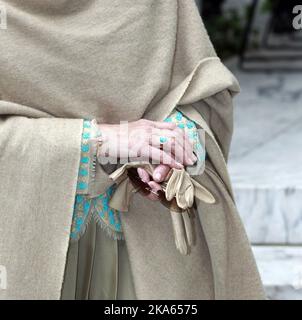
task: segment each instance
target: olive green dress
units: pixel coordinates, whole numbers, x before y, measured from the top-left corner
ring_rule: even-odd
[[[83,300],[87,299],[96,300],[115,300],[136,299],[132,277],[125,240],[117,240],[110,238],[102,228],[92,219],[82,237],[76,242],[71,242],[68,249],[64,280],[61,295],[61,299],[66,300],[72,300],[76,299]]]

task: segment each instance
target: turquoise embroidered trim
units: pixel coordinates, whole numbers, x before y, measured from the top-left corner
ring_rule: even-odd
[[[122,231],[120,216],[120,212],[116,210],[109,207],[109,201],[117,185],[113,185],[109,188],[108,188],[104,194],[100,194],[97,198],[88,198],[87,196],[78,194],[76,196],[74,208],[74,212],[71,230],[70,238],[75,241],[79,239],[85,232],[86,228],[88,224],[92,218],[104,229],[111,238],[116,239],[124,239]]]
[[[90,150],[89,141],[91,134],[91,124],[89,120],[84,120],[83,123],[82,139],[81,144],[81,156],[79,170],[78,174],[77,189],[77,193],[83,194],[87,194],[88,192],[89,172],[90,160],[90,156],[89,152]]]
[[[107,189],[105,193],[93,198],[88,197],[89,170],[92,159],[90,159],[89,148],[89,139],[95,137],[95,135],[92,131],[92,128],[90,120],[84,120],[81,147],[81,157],[78,175],[77,192],[75,199],[73,218],[70,237],[72,241],[77,241],[85,232],[87,226],[92,218],[104,229],[111,238],[116,239],[124,239],[121,223],[121,212],[109,207],[109,201],[117,185],[113,185]],[[185,130],[193,144],[195,153],[199,160],[205,160],[205,150],[200,141],[195,123],[187,118],[179,111],[175,111],[163,121],[176,123],[178,127]]]
[[[81,146],[81,157],[78,175],[77,192],[75,199],[73,217],[70,236],[71,240],[78,240],[84,233],[88,224],[92,218],[106,231],[109,236],[115,239],[123,239],[120,217],[120,212],[109,207],[109,201],[113,193],[116,186],[114,185],[107,189],[105,193],[93,198],[88,198],[89,169],[91,166],[91,162],[95,160],[90,158],[90,152],[89,139],[94,138],[99,134],[92,131],[91,120],[83,120],[83,128]]]
[[[164,120],[166,122],[171,122],[176,123],[178,127],[185,130],[188,135],[189,139],[193,144],[194,153],[195,153],[198,159],[198,160],[203,161],[205,160],[206,153],[204,148],[201,142],[200,141],[197,129],[195,122],[194,122],[190,120],[186,117],[179,111],[174,111],[171,115]]]

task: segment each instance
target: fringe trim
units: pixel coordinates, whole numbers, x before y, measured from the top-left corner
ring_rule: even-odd
[[[114,230],[102,220],[102,219],[94,210],[92,214],[96,222],[106,233],[111,239],[116,240],[125,240],[123,232],[119,232],[115,230]]]
[[[81,230],[78,232],[77,232],[75,237],[70,237],[70,242],[73,243],[78,241],[85,233],[93,217],[92,212],[91,214],[91,209],[93,208],[90,208],[88,216],[84,224],[84,225],[81,226]]]
[[[77,232],[75,237],[70,237],[70,243],[74,243],[80,240],[80,239],[85,233],[88,227],[92,220],[93,218],[99,227],[100,226],[105,232],[107,236],[113,240],[125,240],[125,238],[123,232],[119,232],[114,230],[102,220],[102,218],[95,212],[91,206],[89,214],[84,224],[79,232]]]

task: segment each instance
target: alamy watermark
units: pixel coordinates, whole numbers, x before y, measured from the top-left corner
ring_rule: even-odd
[[[296,15],[293,20],[293,28],[297,30],[301,30],[302,28],[302,5],[296,5],[293,9],[293,14],[297,14]]]
[[[7,271],[5,266],[1,265],[0,266],[0,290],[6,290],[7,288]]]
[[[4,5],[0,5],[0,30],[3,29],[1,30],[7,29],[7,11],[5,6]]]

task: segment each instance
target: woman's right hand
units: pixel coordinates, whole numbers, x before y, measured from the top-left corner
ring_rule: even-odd
[[[119,124],[99,124],[99,128],[102,134],[103,143],[100,152],[100,157],[122,159],[137,158],[148,161],[153,164],[163,164],[180,169],[185,165],[191,165],[197,160],[193,152],[193,147],[184,130],[177,127],[176,124],[158,121],[154,121],[143,119],[131,122],[127,122]]]

